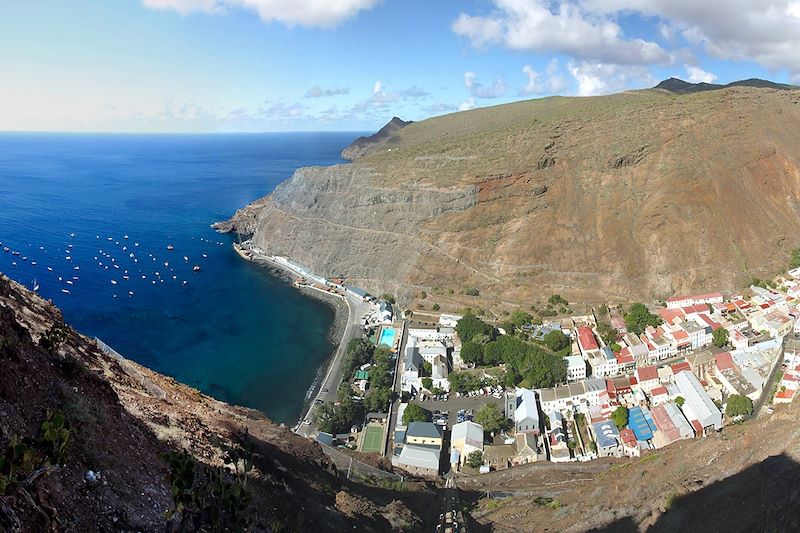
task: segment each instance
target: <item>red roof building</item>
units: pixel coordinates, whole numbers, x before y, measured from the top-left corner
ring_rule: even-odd
[[[599,346],[596,339],[592,329],[586,326],[582,326],[577,328],[578,338],[578,342],[580,346],[583,351],[599,351]]]
[[[723,352],[715,355],[715,365],[719,371],[730,370],[738,370],[733,360],[732,356],[730,352]]]
[[[672,365],[671,366],[674,375],[678,374],[679,372],[686,371],[691,371],[691,366],[688,362],[684,361],[682,362],[676,363]]]

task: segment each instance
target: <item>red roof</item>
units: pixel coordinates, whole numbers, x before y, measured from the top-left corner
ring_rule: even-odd
[[[791,389],[785,389],[787,390],[777,392],[775,397],[782,399],[789,399],[793,397],[794,393],[795,392]]]
[[[668,392],[666,388],[662,386],[658,387],[656,387],[651,390],[651,396],[659,396],[668,394]]]
[[[682,362],[676,363],[672,365],[671,366],[673,373],[673,374],[677,374],[682,371],[691,371],[691,366],[688,362],[684,361]]]
[[[618,365],[633,363],[634,359],[627,347],[626,347],[621,350],[619,354],[616,354],[616,358]]]
[[[689,338],[688,333],[687,333],[683,330],[678,330],[673,332],[673,336],[676,340],[680,341],[681,340],[686,340]]]
[[[721,327],[722,326],[718,323],[712,320],[710,317],[705,314],[698,314],[699,318],[709,326],[712,328],[712,331],[715,331]]]
[[[736,366],[733,360],[730,352],[723,352],[715,355],[715,362],[716,366],[720,371],[727,370],[736,370]]]
[[[632,386],[638,384],[636,377],[632,376],[629,379],[630,382]]]
[[[657,380],[659,379],[658,374],[658,369],[654,366],[647,366],[645,367],[641,367],[636,369],[636,374],[640,382],[646,381]]]
[[[673,309],[659,308],[658,311],[659,314],[664,321],[668,323],[672,323],[675,318],[684,316],[684,312],[680,309]]]
[[[578,333],[578,341],[582,348],[586,351],[599,350],[599,346],[594,335],[590,327],[582,326],[577,329]]]
[[[666,411],[664,407],[659,405],[652,408],[651,413],[658,430],[662,432],[668,439],[670,443],[680,439],[680,432],[675,425],[673,421]]]
[[[624,444],[630,447],[634,447],[637,446],[637,440],[634,432],[630,428],[625,428],[618,433],[620,433],[620,437]]]
[[[702,435],[703,431],[703,426],[696,420],[692,420],[690,421],[695,431],[695,434],[698,436]]]

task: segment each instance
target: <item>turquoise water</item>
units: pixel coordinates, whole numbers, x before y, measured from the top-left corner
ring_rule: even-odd
[[[320,366],[333,352],[328,338],[334,315],[330,307],[305,296],[260,268],[239,258],[231,248],[233,237],[216,233],[208,226],[268,192],[300,166],[340,163],[339,153],[357,133],[293,134],[167,135],[4,134],[0,134],[0,243],[21,255],[0,252],[0,271],[31,288],[36,279],[42,295],[62,308],[66,321],[85,334],[99,337],[124,355],[226,401],[257,408],[278,422],[294,422],[299,417],[306,393]]]
[[[381,331],[379,342],[379,345],[383,345],[392,348],[394,344],[394,341],[396,333],[394,328],[390,327],[384,327]]]

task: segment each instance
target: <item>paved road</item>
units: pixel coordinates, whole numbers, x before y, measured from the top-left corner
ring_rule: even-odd
[[[400,404],[401,390],[401,381],[403,365],[403,356],[408,337],[408,327],[404,321],[402,328],[402,338],[398,349],[395,370],[393,389],[396,395],[396,399],[392,403],[390,407],[386,445],[384,452],[384,456],[391,456],[394,445],[394,431],[397,424],[397,412]]]
[[[361,322],[362,317],[372,310],[372,304],[364,302],[359,298],[346,293],[344,297],[348,307],[348,318],[344,334],[317,392],[302,421],[295,430],[297,434],[308,437],[317,431],[312,422],[312,415],[316,400],[335,402],[337,398],[337,390],[342,378],[342,371],[341,364],[347,345],[351,339],[361,337],[363,333]]]

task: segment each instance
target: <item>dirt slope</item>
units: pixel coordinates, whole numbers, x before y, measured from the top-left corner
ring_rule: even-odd
[[[196,469],[226,465],[226,448],[252,447],[253,469],[248,480],[249,502],[241,500],[249,529],[256,531],[341,531],[355,527],[369,531],[415,530],[423,524],[415,515],[425,516],[427,511],[413,512],[392,492],[343,484],[319,446],[276,425],[257,412],[216,401],[187,386],[128,361],[116,359],[98,350],[94,342],[63,326],[60,314],[52,305],[0,275],[0,455],[5,454],[10,443],[30,438],[30,450],[44,449],[42,423],[55,412],[64,414],[70,434],[62,466],[32,465],[0,492],[0,531],[155,531],[196,529],[187,523],[181,524],[179,513],[169,520],[166,513],[174,509],[165,454],[185,450],[202,465]],[[66,334],[54,349],[42,344],[40,339],[55,327]],[[89,469],[99,475],[97,482],[86,482]],[[406,499],[415,505],[417,494],[412,488]]]
[[[290,256],[325,275],[345,274],[372,290],[440,287],[462,293],[468,286],[480,289],[483,294],[524,302],[558,291],[574,300],[591,301],[662,297],[689,290],[729,290],[785,266],[787,250],[800,244],[800,91],[745,86],[678,96],[660,89],[589,98],[547,98],[452,114],[411,124],[393,134],[391,150],[377,148],[348,165],[302,169],[268,196],[237,213],[223,228],[254,234],[254,242],[271,253]]]

